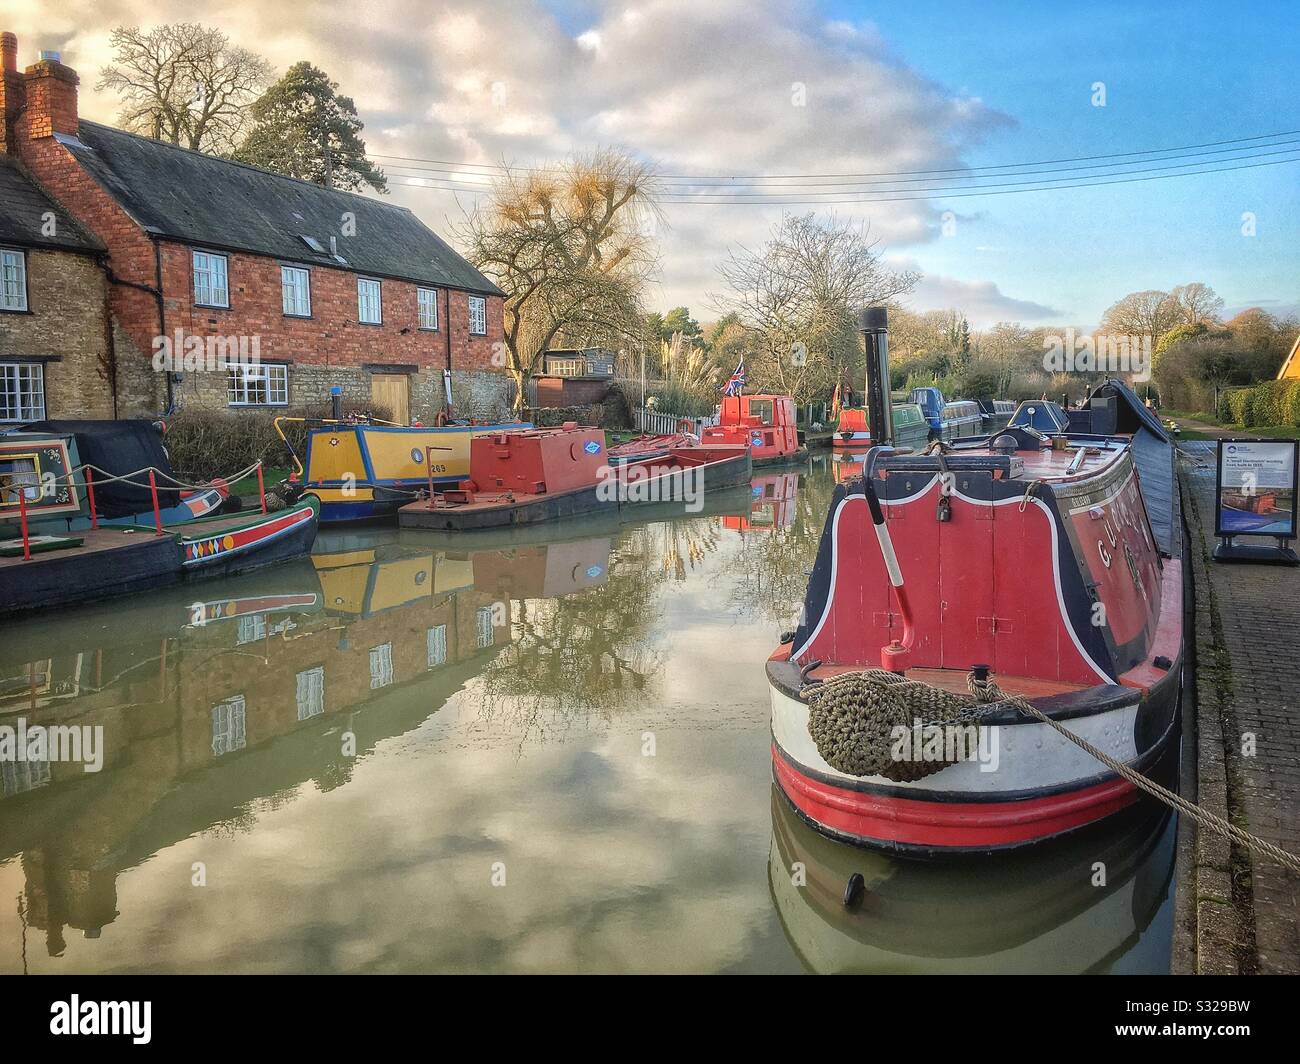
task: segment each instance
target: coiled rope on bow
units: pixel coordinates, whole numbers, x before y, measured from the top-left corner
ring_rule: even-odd
[[[875,669],[841,674],[823,681],[808,680],[799,695],[809,706],[809,732],[822,758],[835,769],[856,776],[878,775],[895,782],[915,782],[959,761],[971,759],[969,744],[964,753],[945,743],[944,759],[924,760],[915,749],[907,759],[894,756],[899,726],[914,732],[939,725],[978,725],[984,719],[1008,709],[1018,710],[1053,729],[1138,789],[1190,817],[1205,828],[1300,873],[1300,857],[1247,832],[1155,782],[1076,735],[1023,698],[1003,692],[992,679],[980,679],[972,672],[967,679],[969,697],[883,670]],[[803,667],[804,675],[816,666],[815,662]]]

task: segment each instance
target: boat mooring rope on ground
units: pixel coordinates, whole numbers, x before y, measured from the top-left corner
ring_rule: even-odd
[[[892,729],[899,725],[911,729],[919,721],[922,728],[947,724],[971,725],[1011,707],[1050,727],[1137,788],[1241,846],[1267,856],[1300,874],[1300,857],[1243,830],[1155,782],[1076,735],[1023,698],[1003,692],[994,681],[968,674],[969,697],[883,670],[871,669],[808,682],[799,695],[809,706],[809,732],[819,752],[830,766],[854,776],[879,775],[897,782],[911,782],[933,774],[957,761],[898,760],[892,756]]]

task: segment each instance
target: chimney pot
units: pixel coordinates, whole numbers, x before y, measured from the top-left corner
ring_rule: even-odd
[[[17,72],[17,39],[15,34],[6,31],[0,34],[0,53],[3,59],[3,70],[9,72]]]
[[[54,50],[42,50],[40,53],[40,61],[45,62],[43,61],[61,62],[61,52]]]

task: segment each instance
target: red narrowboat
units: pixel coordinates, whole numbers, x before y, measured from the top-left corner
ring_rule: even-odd
[[[707,445],[741,445],[750,448],[753,467],[770,466],[800,460],[806,456],[807,450],[799,444],[796,425],[796,414],[793,398],[781,395],[758,394],[750,395],[723,396],[721,403],[718,424],[703,428],[700,443]]]
[[[1171,443],[1160,424],[1122,381],[1107,381],[1072,422],[1085,430],[1048,437],[1031,428],[1012,428],[923,455],[883,445],[866,454],[861,475],[835,488],[798,627],[768,660],[774,776],[784,797],[802,818],[833,838],[915,856],[1004,850],[1063,835],[1112,815],[1137,801],[1140,791],[1037,717],[1000,699],[978,718],[979,750],[955,758],[930,747],[933,718],[915,720],[915,735],[891,735],[898,742],[881,758],[936,761],[919,772],[895,771],[892,762],[860,775],[845,752],[857,721],[838,731],[826,726],[816,686],[849,672],[918,681],[926,692],[965,694],[991,670],[1002,693],[1022,700],[1131,769],[1144,773],[1163,760],[1178,735],[1183,613],[1180,524]],[[888,381],[884,311],[874,308],[863,315],[872,379]]]

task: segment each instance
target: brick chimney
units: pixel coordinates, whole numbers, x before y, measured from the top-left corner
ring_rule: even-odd
[[[12,32],[2,32],[0,36],[0,60],[2,64],[0,71],[0,153],[12,153],[16,152],[15,133],[15,124],[25,99],[24,80],[17,67],[17,38]]]
[[[78,132],[77,86],[80,79],[72,69],[62,64],[58,52],[42,52],[41,60],[25,69],[27,113],[26,122],[30,138],[37,139],[60,133],[75,136]]]

